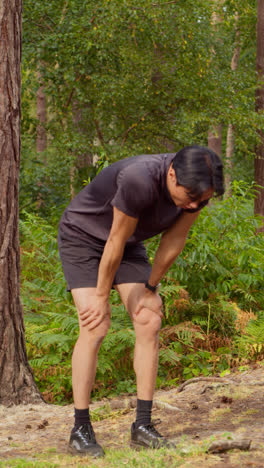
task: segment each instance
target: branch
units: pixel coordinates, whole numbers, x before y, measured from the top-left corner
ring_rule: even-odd
[[[32,23],[39,27],[45,28],[47,27],[50,31],[54,32],[54,28],[53,30],[47,23],[43,24],[35,23],[36,22]]]
[[[207,451],[209,453],[220,453],[235,449],[244,450],[248,450],[250,449],[251,441],[250,439],[239,439],[237,440],[224,440],[214,441],[209,447]]]
[[[127,129],[125,133],[122,141],[121,146],[123,146],[127,139],[128,135],[137,125],[139,123],[150,113],[148,112],[145,113],[145,114],[136,121],[136,123],[134,123]]]
[[[161,7],[172,4],[176,4],[180,2],[177,1],[168,1],[170,2],[166,2],[162,4],[158,3],[153,3],[152,2],[151,7]],[[144,8],[136,7],[131,7],[131,9],[136,10],[140,10],[145,12]]]
[[[74,86],[71,91],[67,101],[65,105],[62,107],[66,108],[68,107],[72,99],[75,89]]]
[[[154,3],[156,4],[151,4],[152,7],[156,7],[160,6],[160,7],[172,4],[176,4],[180,2],[177,1],[169,1],[171,2],[167,2],[162,4]]]

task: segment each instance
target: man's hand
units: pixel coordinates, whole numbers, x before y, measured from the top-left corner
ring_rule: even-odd
[[[99,296],[94,295],[89,297],[89,301],[85,310],[79,313],[81,325],[83,327],[87,327],[88,330],[92,330],[98,326],[109,314],[110,317],[110,306],[107,298]]]
[[[143,308],[146,308],[151,310],[161,317],[162,319],[163,315],[161,311],[162,305],[162,301],[160,296],[158,293],[154,293],[145,288],[140,298],[139,299],[137,307],[135,311],[135,315],[138,315]]]

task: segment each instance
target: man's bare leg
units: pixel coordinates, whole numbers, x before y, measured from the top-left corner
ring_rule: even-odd
[[[147,308],[143,308],[137,315],[135,315],[140,297],[144,290],[145,284],[122,284],[115,286],[120,295],[122,300],[132,319],[136,335],[136,339],[134,357],[134,366],[137,382],[137,415],[136,420],[131,427],[131,445],[136,447],[141,446],[152,448],[157,448],[164,447],[175,448],[174,444],[170,442],[165,438],[156,430],[151,421],[151,414],[152,404],[156,381],[158,365],[158,351],[159,353],[158,337],[161,324],[161,318],[159,314]]]
[[[72,382],[75,408],[81,409],[89,407],[90,396],[94,382],[96,371],[97,361],[97,357],[100,346],[110,326],[110,317],[108,316],[100,325],[93,330],[89,331],[87,328],[82,326],[79,318],[80,328],[80,334],[75,346],[72,358]],[[95,294],[96,288],[78,288],[71,291],[79,315],[81,311],[84,311],[86,307],[86,298]]]
[[[95,294],[96,288],[79,288],[72,290],[73,299],[77,308],[79,318],[80,334],[75,346],[72,358],[72,381],[75,411],[75,425],[71,433],[69,445],[69,450],[74,454],[78,454],[82,453],[89,454],[94,457],[100,457],[104,456],[104,452],[102,448],[96,441],[90,420],[89,410],[90,396],[94,382],[96,371],[97,357],[100,346],[110,326],[110,308],[109,314],[97,327],[92,330],[88,330],[87,326],[83,326],[80,319],[80,313],[87,311],[87,298]]]
[[[158,365],[159,339],[159,332],[161,324],[161,319],[156,313],[145,308],[141,310],[137,316],[134,315],[137,305],[138,299],[145,287],[144,284],[135,284],[130,283],[117,285],[116,288],[132,320],[136,335],[136,339],[134,355],[134,366],[137,382],[137,394],[139,399],[146,400],[152,400],[154,393],[156,381]]]

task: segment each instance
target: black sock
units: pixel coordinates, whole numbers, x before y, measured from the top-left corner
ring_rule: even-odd
[[[151,418],[152,404],[152,400],[143,400],[137,399],[137,407],[136,420],[135,424],[136,428],[140,426],[141,425],[147,425],[151,423]]]
[[[75,423],[74,428],[76,429],[86,423],[91,423],[90,418],[89,412],[89,408],[85,409],[76,409],[75,407]]]

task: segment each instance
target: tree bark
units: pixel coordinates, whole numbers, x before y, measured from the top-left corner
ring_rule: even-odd
[[[46,150],[47,145],[46,128],[45,129],[46,123],[46,102],[45,89],[44,85],[42,82],[41,72],[40,74],[39,70],[37,74],[38,76],[38,80],[40,84],[40,86],[37,92],[37,118],[38,122],[37,129],[37,139],[36,146],[37,152],[42,152]]]
[[[1,39],[0,58],[0,174],[1,181],[0,188],[0,351],[0,403],[6,405],[41,401],[41,397],[34,381],[33,375],[27,360],[24,332],[23,313],[20,300],[19,281],[20,260],[19,251],[18,212],[18,186],[20,155],[20,97],[21,75],[20,69],[21,57],[21,30],[22,0],[1,0],[0,7],[0,35]]]
[[[257,52],[256,65],[257,75],[260,80],[264,81],[264,0],[258,0],[257,7]],[[255,183],[264,187],[264,131],[260,129],[259,134],[261,140],[260,144],[256,147],[255,168]],[[259,214],[264,216],[264,188],[259,189],[257,195],[255,199],[255,214]],[[256,94],[256,112],[264,112],[264,87],[263,83],[258,87]],[[260,230],[264,233],[264,222]]]
[[[226,169],[227,169],[225,177],[226,197],[231,196],[231,184],[233,164],[233,157],[235,145],[235,138],[233,125],[229,122],[227,132],[226,155]],[[236,28],[236,34],[235,47],[231,63],[231,69],[234,73],[236,70],[238,65],[240,53],[240,32],[237,27],[238,17],[237,13],[235,18]]]
[[[235,142],[234,132],[233,125],[229,123],[228,126],[227,132],[226,147],[226,163],[225,184],[225,189],[226,187],[225,197],[229,197],[231,194],[231,184],[232,176],[233,162],[233,158]]]
[[[222,126],[223,125],[219,124],[214,126],[208,131],[208,147],[214,151],[214,152],[220,156],[221,156],[222,152]],[[222,6],[223,0],[214,0],[215,4],[215,11],[213,11],[212,18],[212,23],[215,30],[217,24],[222,22],[222,18],[220,14],[220,10]],[[214,48],[211,49],[212,55],[216,54],[215,53]]]
[[[214,126],[212,130],[208,132],[208,147],[214,151],[214,152],[220,156],[222,153],[222,125],[220,124],[216,126]]]

